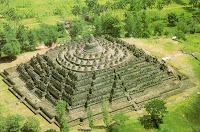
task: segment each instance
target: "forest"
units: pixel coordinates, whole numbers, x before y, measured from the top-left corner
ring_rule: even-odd
[[[1,18],[0,41],[1,57],[7,56],[13,58],[17,55],[24,52],[33,51],[38,44],[44,44],[49,47],[51,47],[53,43],[60,42],[65,39],[69,41],[88,37],[90,33],[98,36],[106,34],[116,37],[124,37],[145,38],[166,36],[166,38],[176,36],[177,40],[185,42],[188,34],[200,33],[200,28],[199,24],[200,18],[199,1],[197,0],[142,0],[116,0],[111,2],[109,1],[102,3],[96,0],[86,0],[85,2],[78,0],[68,8],[64,6],[65,1],[62,1],[63,7],[57,7],[51,12],[46,10],[42,16],[31,5],[28,1],[23,1],[17,3],[7,0],[1,0]],[[52,15],[58,17],[62,20],[58,21],[54,24],[48,24],[45,20],[41,19]],[[39,24],[37,27],[30,27],[24,24],[24,21],[30,19],[36,19]],[[183,7],[184,11],[174,11],[166,12],[165,7],[170,9],[170,5],[178,5],[177,9]],[[66,20],[70,22],[70,28],[68,28],[64,25]],[[65,13],[66,8],[68,9],[68,17]],[[67,0],[66,3],[70,3]]]

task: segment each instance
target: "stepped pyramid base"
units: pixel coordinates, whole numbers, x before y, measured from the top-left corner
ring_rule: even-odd
[[[67,103],[67,112],[65,116],[71,126],[82,125],[88,122],[87,117],[87,107],[90,106],[93,112],[95,121],[102,118],[101,103],[103,98],[107,99],[108,109],[111,115],[112,115],[118,112],[129,112],[135,110],[139,111],[141,107],[150,100],[158,98],[161,99],[177,94],[188,88],[195,86],[189,79],[176,71],[169,71],[166,63],[158,61],[157,58],[146,54],[143,50],[137,49],[134,45],[130,45],[118,39],[107,36],[103,36],[96,39],[92,38],[90,41],[84,40],[61,46],[49,51],[44,55],[38,55],[25,64],[20,64],[19,66],[7,69],[1,74],[4,79],[4,82],[9,86],[9,90],[23,103],[32,111],[36,114],[41,114],[45,119],[51,123],[55,123],[58,125],[56,112],[55,111],[55,105],[59,99],[65,100]],[[92,48],[101,47],[103,50],[96,52],[84,52],[84,46],[90,46],[89,42],[92,42]]]

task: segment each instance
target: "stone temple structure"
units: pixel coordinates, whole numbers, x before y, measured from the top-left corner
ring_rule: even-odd
[[[101,103],[103,98],[107,99],[108,109],[111,115],[117,112],[127,112],[135,110],[139,110],[142,106],[150,100],[157,98],[163,99],[169,96],[179,93],[185,89],[194,86],[187,77],[172,69],[164,62],[158,60],[157,58],[147,54],[141,49],[136,48],[135,45],[131,45],[119,39],[104,35],[95,39],[92,34],[89,39],[69,43],[50,50],[45,55],[38,55],[34,57],[28,62],[6,70],[0,74],[4,77],[4,81],[10,86],[9,90],[23,103],[36,114],[40,114],[51,123],[57,123],[57,116],[54,108],[59,99],[65,100],[67,103],[67,108],[66,118],[71,126],[87,123],[87,106],[91,107],[96,121],[97,120],[102,118],[101,109]]]

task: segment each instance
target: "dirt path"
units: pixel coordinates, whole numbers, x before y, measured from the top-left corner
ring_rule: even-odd
[[[15,60],[11,62],[1,62],[0,65],[0,72],[3,72],[3,70],[8,68],[13,67],[20,64],[21,63],[27,62],[29,60],[34,56],[36,56],[38,54],[43,54],[47,52],[45,51],[47,51],[51,48],[44,48],[46,49],[37,50],[33,52],[29,52],[19,55],[16,60]]]
[[[184,55],[183,53],[178,53],[176,54],[162,58],[162,60],[166,61],[167,60],[171,60],[179,56]]]

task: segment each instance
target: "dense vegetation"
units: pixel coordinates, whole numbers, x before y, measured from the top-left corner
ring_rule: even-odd
[[[7,117],[3,116],[1,112],[3,108],[0,104],[0,131],[3,132],[40,132],[40,124],[38,120],[34,118],[30,117],[25,120],[21,115],[8,115]]]
[[[43,24],[47,22],[42,20],[42,18],[54,15],[59,17],[64,21],[70,16],[70,28],[67,29],[72,40],[88,37],[92,33],[96,35],[108,34],[115,37],[127,37],[132,36],[136,38],[148,38],[154,36],[160,36],[165,35],[168,37],[176,36],[178,40],[187,41],[187,34],[200,33],[200,24],[199,26],[200,18],[200,4],[199,0],[134,0],[136,1],[128,0],[119,0],[102,2],[97,0],[88,0],[84,1],[78,0],[73,2],[63,0],[51,10],[47,11],[42,10],[42,12],[33,8],[34,3],[30,3],[30,1],[26,1],[15,3],[9,0],[0,0],[2,10],[0,13],[4,22],[0,31],[0,42],[1,56],[8,56],[12,58],[21,53],[35,50],[35,48],[39,43],[43,43],[48,47],[52,46],[52,44],[57,42],[58,38],[62,38],[66,39],[67,35],[64,22],[58,22],[57,25],[53,25]],[[178,12],[172,11],[163,15],[157,12],[162,12],[166,7],[170,8],[169,5],[174,3],[182,6],[186,11]],[[32,29],[22,24],[26,19],[30,19],[32,18],[36,18],[40,24],[40,26]],[[65,9],[70,9],[70,12],[65,13]],[[70,7],[64,3],[71,3],[71,7]],[[53,1],[47,3],[52,5]]]

